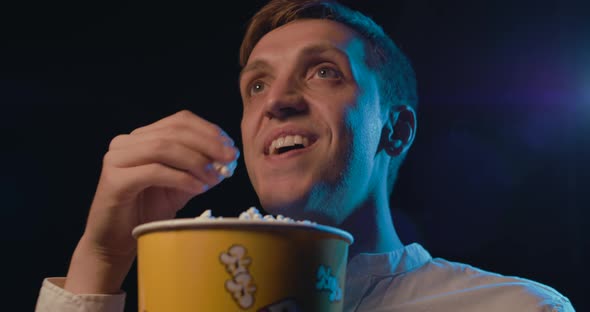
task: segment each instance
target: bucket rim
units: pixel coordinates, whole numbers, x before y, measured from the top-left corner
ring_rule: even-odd
[[[336,235],[351,245],[354,241],[353,235],[344,230],[331,226],[314,223],[273,221],[259,220],[247,220],[235,218],[205,219],[191,218],[179,218],[181,219],[162,220],[145,223],[135,227],[132,231],[133,237],[137,239],[144,234],[159,231],[198,229],[205,229],[226,228],[230,229],[249,228],[264,228],[274,230],[280,230],[283,228],[295,228],[304,230],[315,231]]]

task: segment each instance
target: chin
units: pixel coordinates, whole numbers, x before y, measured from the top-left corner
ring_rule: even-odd
[[[333,215],[334,211],[331,209],[324,209],[324,207],[316,207],[312,204],[308,194],[299,197],[293,196],[278,196],[276,193],[269,196],[263,196],[260,198],[260,202],[264,211],[275,216],[280,214],[287,217],[297,220],[309,220],[320,224],[336,226],[338,222]]]
[[[293,218],[300,216],[305,209],[305,206],[307,202],[307,196],[296,196],[291,192],[287,193],[272,191],[267,194],[260,194],[259,199],[263,209],[269,213],[276,215],[281,214]]]
[[[281,214],[286,216],[297,215],[304,210],[309,198],[311,186],[307,177],[289,175],[280,177],[272,176],[266,176],[256,179],[259,183],[254,187],[263,209],[269,213],[276,215]]]
[[[260,178],[255,180],[264,183],[256,183],[255,188],[261,207],[264,211],[275,216],[280,214],[298,220],[308,220],[327,225],[335,224],[334,210],[325,208],[329,205],[324,183],[318,183],[311,174],[298,172],[296,175],[287,175],[279,177],[266,176],[264,179]]]

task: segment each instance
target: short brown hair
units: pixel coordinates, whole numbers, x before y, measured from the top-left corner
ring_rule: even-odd
[[[366,65],[377,74],[383,108],[403,104],[416,108],[417,102],[416,80],[414,71],[408,59],[385,32],[369,17],[358,11],[353,10],[333,0],[271,0],[260,9],[251,19],[247,27],[245,35],[240,48],[240,66],[245,66],[254,47],[261,38],[272,30],[294,21],[308,18],[317,19],[328,19],[344,24],[359,33],[366,44]],[[391,193],[397,172],[397,167],[392,162],[389,169],[388,178],[388,188]]]

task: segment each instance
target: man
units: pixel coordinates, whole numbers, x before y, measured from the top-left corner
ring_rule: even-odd
[[[550,287],[523,279],[490,273],[466,265],[433,258],[418,244],[403,245],[396,233],[390,213],[389,200],[398,169],[414,138],[416,129],[416,85],[413,71],[404,55],[373,21],[332,1],[275,0],[270,2],[254,16],[247,30],[240,52],[241,65],[240,90],[243,102],[242,135],[244,157],[250,179],[264,209],[272,214],[282,214],[297,219],[308,219],[345,229],[353,234],[356,242],[351,246],[344,302],[344,311],[574,311],[569,300]],[[37,307],[38,311],[74,311],[83,307],[89,311],[122,311],[124,297],[120,287],[135,257],[136,246],[130,230],[142,223],[171,218],[191,199],[221,182],[224,178],[215,168],[222,163],[232,168],[239,154],[232,141],[219,127],[187,111],[183,111],[113,139],[104,160],[100,179],[90,211],[85,231],[73,255],[67,277],[44,281]]]

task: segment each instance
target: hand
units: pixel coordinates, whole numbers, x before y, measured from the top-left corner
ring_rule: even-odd
[[[128,135],[119,135],[113,139],[103,160],[103,166],[95,195],[91,207],[85,231],[74,253],[65,288],[71,291],[82,292],[106,293],[118,290],[132,263],[136,253],[136,241],[131,234],[134,227],[147,222],[173,218],[178,210],[185,206],[190,199],[204,192],[221,182],[224,177],[214,167],[214,163],[232,164],[228,167],[233,168],[239,153],[231,139],[217,126],[187,111],[182,111],[147,126],[136,129]],[[88,287],[93,282],[88,282],[88,274],[101,276],[94,286]],[[108,272],[95,272],[97,265]],[[107,275],[113,280],[105,281]]]

